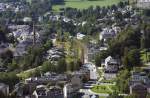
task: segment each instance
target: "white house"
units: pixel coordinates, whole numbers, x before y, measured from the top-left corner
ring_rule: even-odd
[[[77,38],[78,40],[82,40],[85,36],[85,35],[81,33],[77,33]]]
[[[115,59],[110,56],[108,56],[105,60],[105,71],[112,72],[117,72],[119,67],[119,63],[117,59]]]
[[[135,1],[137,2],[136,6],[140,8],[145,8],[143,9],[147,8],[145,9],[150,9],[150,0],[139,0]]]
[[[100,33],[99,38],[101,40],[106,40],[112,38],[113,38],[117,35],[116,34],[115,30],[107,28],[104,28],[102,32]]]
[[[104,77],[107,81],[108,80],[115,78],[116,78],[116,74],[117,74],[119,68],[119,64],[118,60],[113,58],[110,56],[108,56],[105,60],[104,72],[105,70]]]
[[[94,64],[90,63],[87,63],[82,66],[88,69],[89,71],[90,69],[90,79],[93,80],[97,80],[98,76],[96,66]]]
[[[25,22],[31,22],[32,20],[32,18],[30,17],[24,17],[23,20]]]
[[[3,83],[0,83],[0,92],[1,92],[6,96],[10,95],[9,94],[9,86]]]

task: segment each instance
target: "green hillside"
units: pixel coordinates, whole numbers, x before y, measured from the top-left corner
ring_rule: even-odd
[[[54,10],[58,11],[60,8],[64,8],[69,7],[81,9],[85,9],[91,6],[95,6],[93,7],[98,6],[106,6],[119,3],[121,0],[92,0],[94,1],[90,0],[92,1],[86,0],[65,0],[65,1],[64,5],[53,5],[53,10]]]

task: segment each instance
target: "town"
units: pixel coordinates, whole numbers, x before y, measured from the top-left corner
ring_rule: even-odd
[[[0,98],[150,98],[150,23],[150,0],[0,0]]]

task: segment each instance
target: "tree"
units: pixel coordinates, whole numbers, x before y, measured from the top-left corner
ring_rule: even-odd
[[[95,60],[96,67],[97,66],[101,66],[101,59],[99,55],[96,55]]]
[[[124,98],[138,98],[136,94],[132,94],[126,97]]]
[[[114,92],[111,94],[110,95],[108,98],[123,98],[123,96],[119,96],[118,92],[114,91],[116,92]]]
[[[49,71],[54,72],[55,70],[55,66],[49,61],[45,61],[42,65],[42,72],[44,73]]]
[[[11,63],[12,62],[13,54],[11,50],[7,49],[7,50],[0,54],[0,58],[4,61],[6,62],[4,63]]]
[[[58,73],[62,73],[67,71],[67,64],[65,58],[62,58],[58,61],[57,66],[57,71]]]
[[[146,98],[150,98],[150,94],[148,93],[146,97]]]
[[[3,72],[1,72],[0,75],[0,81],[3,83],[7,84],[12,87],[17,83],[19,82],[19,79],[16,75],[16,73],[12,72],[7,73]]]
[[[150,29],[150,25],[146,24],[144,24],[143,29],[144,33],[143,31],[143,36],[141,38],[141,47],[144,48],[150,48],[150,43],[149,45],[150,39],[150,32],[149,34]]]
[[[101,51],[100,53],[96,55],[95,60],[96,67],[97,66],[101,66],[102,59],[103,60],[108,57],[106,56],[109,56],[109,51]]]
[[[137,49],[133,49],[131,50],[124,54],[126,55],[124,56],[123,61],[124,65],[126,65],[126,67],[130,69],[135,66],[139,66],[141,63],[140,55],[140,51]]]
[[[47,40],[47,41],[44,45],[44,49],[46,50],[50,49],[53,45],[52,40]]]
[[[109,50],[111,55],[116,55],[117,53],[120,57],[124,55],[124,51],[126,47],[130,48],[135,47],[135,48],[139,48],[141,47],[140,42],[141,44],[141,33],[138,31],[141,31],[137,28],[135,31],[133,28],[129,27],[125,29],[125,30],[118,34],[116,38],[112,40],[111,41],[109,44],[110,46],[108,50]]]
[[[68,40],[70,36],[69,32],[65,32],[63,36],[65,37],[63,37],[64,41],[67,41]]]
[[[130,72],[126,69],[121,71],[120,71],[117,77],[116,83],[117,81],[116,86],[117,86],[119,91],[123,93],[128,93],[129,91],[129,82]]]

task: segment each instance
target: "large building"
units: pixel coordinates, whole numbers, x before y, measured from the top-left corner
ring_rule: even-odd
[[[97,70],[95,65],[91,63],[87,63],[82,66],[90,71],[90,79],[93,80],[97,80],[98,79],[98,75],[96,70]]]
[[[136,0],[136,6],[139,8],[146,9],[150,9],[150,0]]]
[[[9,86],[5,84],[1,83],[0,84],[0,93],[1,93],[6,96],[10,95],[9,94]]]
[[[120,66],[119,60],[115,59],[110,56],[108,56],[105,60],[104,73],[105,71],[104,77],[106,80],[110,80],[111,79],[116,78],[117,73],[119,69],[119,64]]]

